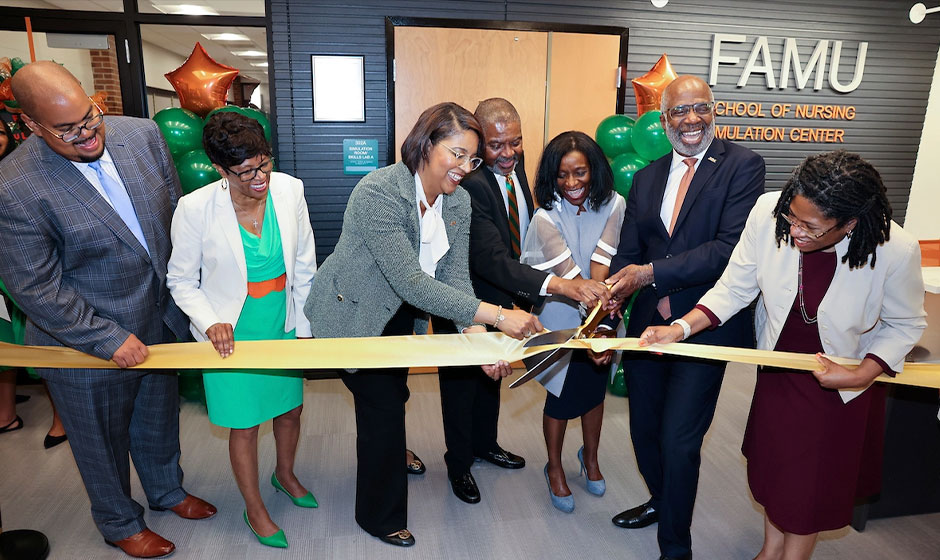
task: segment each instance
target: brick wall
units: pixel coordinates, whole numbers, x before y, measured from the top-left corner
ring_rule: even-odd
[[[115,46],[113,36],[109,36],[109,49],[90,50],[90,54],[94,83],[95,92],[103,91],[107,93],[106,103],[108,107],[108,114],[115,115],[123,115],[122,99]]]

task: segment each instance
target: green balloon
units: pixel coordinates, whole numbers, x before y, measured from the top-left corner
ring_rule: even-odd
[[[661,111],[649,111],[640,116],[637,120],[633,130],[633,146],[638,154],[651,162],[669,153],[672,147],[660,121]]]
[[[612,115],[602,120],[596,129],[595,138],[604,153],[607,157],[612,159],[623,153],[632,150],[632,130],[634,126],[634,120],[624,115]]]
[[[617,368],[612,378],[608,384],[608,390],[613,396],[626,397],[627,395],[627,390],[625,382],[625,377],[623,365],[621,362]]]
[[[270,122],[265,113],[259,110],[251,108],[244,108],[231,105],[226,106],[215,109],[206,115],[205,121],[207,124],[210,117],[217,112],[235,112],[256,120],[260,123],[264,131],[266,140],[270,143],[271,141]]]
[[[636,171],[646,166],[650,162],[633,151],[622,154],[615,158],[611,165],[614,176],[614,190],[626,198],[632,186],[633,177]]]
[[[189,151],[175,160],[177,171],[181,184],[183,193],[187,194],[203,186],[221,178],[219,174],[212,165],[208,157],[203,149]]]
[[[202,148],[203,120],[193,112],[182,108],[166,108],[156,113],[153,117],[166,141],[169,149],[174,158],[188,152]]]
[[[266,139],[270,144],[271,140],[270,122],[265,113],[259,110],[251,108],[243,108],[243,114],[258,121],[263,127]]]

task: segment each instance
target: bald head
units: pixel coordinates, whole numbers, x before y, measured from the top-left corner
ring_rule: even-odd
[[[60,106],[71,103],[85,104],[87,97],[79,81],[66,69],[61,65],[52,61],[38,61],[22,67],[13,77],[11,86],[14,97],[20,105],[25,113],[37,120],[43,120],[44,114],[52,106]]]
[[[503,98],[490,98],[480,102],[475,111],[474,116],[484,128],[487,124],[503,123],[504,124],[520,122],[520,117],[514,106],[507,100]]]
[[[12,91],[23,110],[23,119],[27,126],[55,152],[71,161],[90,162],[100,158],[105,148],[105,137],[106,127],[102,119],[103,111],[87,96],[78,80],[65,68],[53,61],[37,61],[18,70],[12,80]]]
[[[668,109],[676,105],[670,100],[690,93],[695,96],[706,97],[708,101],[715,101],[711,89],[705,81],[697,76],[688,75],[684,75],[676,78],[675,80],[668,84],[663,93],[661,100],[661,112],[666,113]]]

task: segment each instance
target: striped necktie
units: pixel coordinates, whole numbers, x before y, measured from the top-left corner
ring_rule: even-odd
[[[507,192],[510,238],[513,258],[518,258],[521,254],[519,213],[515,186],[511,174],[506,177],[506,188]]]

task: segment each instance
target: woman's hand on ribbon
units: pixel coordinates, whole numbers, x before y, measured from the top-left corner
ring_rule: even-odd
[[[862,389],[868,387],[882,371],[881,366],[869,358],[864,359],[856,369],[850,369],[831,360],[822,353],[816,353],[815,358],[822,367],[818,370],[813,371],[813,375],[817,378],[821,386],[830,389]]]
[[[497,328],[505,334],[516,339],[521,339],[526,338],[534,334],[541,332],[544,328],[536,316],[521,310],[504,310],[502,312],[504,318],[499,321]]]
[[[230,323],[215,323],[206,330],[206,334],[216,350],[222,358],[226,358],[234,352],[234,341],[233,328]]]
[[[680,341],[684,335],[682,327],[678,325],[671,325],[667,326],[651,326],[646,328],[641,335],[638,344],[641,348],[655,344],[662,344],[676,342]]]

